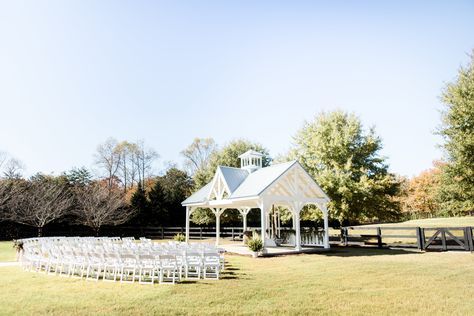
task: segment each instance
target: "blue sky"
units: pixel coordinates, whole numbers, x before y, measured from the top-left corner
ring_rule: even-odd
[[[0,0],[0,149],[22,160],[27,165],[27,175],[38,171],[58,173],[76,166],[92,166],[95,147],[109,136],[122,140],[142,139],[161,154],[157,172],[168,161],[182,162],[179,152],[197,137],[213,137],[220,145],[234,138],[245,138],[262,143],[275,155],[288,149],[296,131],[318,112],[339,109],[357,113],[367,127],[374,125],[384,144],[383,155],[387,156],[391,171],[410,176],[430,167],[432,161],[443,155],[437,145],[442,141],[433,133],[440,121],[440,93],[444,85],[455,78],[458,68],[469,60],[468,55],[474,47],[474,1],[122,1],[10,1]]]

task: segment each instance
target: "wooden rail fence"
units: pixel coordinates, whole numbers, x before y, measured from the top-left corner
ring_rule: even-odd
[[[472,227],[442,227],[434,228],[412,227],[386,226],[372,226],[366,227],[360,226],[342,227],[340,233],[340,243],[345,246],[359,244],[357,245],[374,246],[380,248],[388,246],[392,247],[417,248],[420,250],[440,250],[444,251],[453,250],[459,250],[474,251],[473,231]]]
[[[433,228],[411,227],[389,226],[350,226],[337,229],[330,228],[330,234],[329,239],[331,244],[336,244],[344,246],[351,246],[355,245],[364,246],[370,246],[380,248],[387,247],[416,248],[420,250],[439,250],[443,251],[456,250],[474,251],[473,227],[443,227]],[[123,226],[113,228],[113,230],[102,230],[100,235],[145,237],[155,239],[169,239],[180,233],[185,234],[185,226],[169,227],[138,227]],[[198,239],[213,238],[216,234],[215,227],[190,227],[190,239]],[[220,227],[220,237],[231,237],[233,240],[242,238],[243,231],[243,227]],[[53,231],[54,235],[69,236],[85,236],[90,235],[89,231]],[[301,227],[302,236],[308,232],[314,231],[315,228]],[[285,227],[281,227],[279,232],[294,232],[291,228]],[[260,227],[247,227],[250,230],[260,231]]]
[[[140,228],[138,232],[136,227],[121,227],[122,235],[134,235],[138,234],[141,236],[146,236],[147,238],[158,239],[166,239],[173,238],[177,233],[185,234],[185,227],[177,226],[179,227],[146,227]],[[190,239],[202,239],[216,236],[216,227],[190,227]],[[240,237],[243,233],[243,228],[235,227],[220,227],[220,237],[230,237],[233,239]],[[260,229],[256,227],[248,227],[249,230]]]

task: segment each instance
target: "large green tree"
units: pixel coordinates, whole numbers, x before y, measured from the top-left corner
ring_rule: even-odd
[[[165,216],[167,223],[171,225],[183,225],[185,222],[185,208],[180,204],[191,194],[193,187],[193,181],[185,171],[172,167],[162,176],[158,178],[158,182],[160,182],[163,190],[165,201],[164,205],[167,213]]]
[[[470,63],[465,67],[461,67],[456,80],[448,84],[442,94],[442,100],[445,106],[442,116],[442,124],[439,130],[444,139],[444,147],[447,163],[442,169],[440,197],[444,211],[451,215],[456,215],[465,214],[474,211],[474,52],[472,53]]]
[[[289,159],[298,159],[304,167],[318,182],[329,196],[331,200],[329,207],[332,216],[342,223],[350,223],[367,220],[382,220],[395,218],[399,215],[400,209],[399,203],[394,199],[401,185],[394,175],[388,172],[388,167],[384,158],[379,153],[382,148],[382,141],[375,133],[374,128],[365,131],[359,118],[353,114],[349,114],[341,111],[318,114],[313,121],[308,122],[299,130],[294,138],[294,146],[290,152]]]

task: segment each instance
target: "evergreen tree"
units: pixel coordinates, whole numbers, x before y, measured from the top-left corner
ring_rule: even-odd
[[[79,168],[74,168],[67,172],[63,174],[66,178],[69,183],[69,184],[82,186],[89,185],[92,181],[93,177],[91,173],[87,168],[83,167]]]
[[[133,194],[130,200],[131,207],[135,210],[136,214],[132,221],[134,223],[140,225],[151,225],[150,220],[153,220],[150,215],[150,204],[147,198],[146,193],[140,182],[138,184],[137,189]]]
[[[148,193],[150,212],[151,217],[148,221],[155,223],[159,226],[165,226],[169,223],[168,219],[170,212],[168,203],[167,203],[165,191],[162,185],[162,182],[160,178],[157,178],[149,193]]]
[[[167,212],[166,219],[171,225],[184,225],[185,221],[185,208],[180,203],[188,197],[192,191],[193,185],[193,181],[185,171],[173,167],[167,170],[167,172],[163,176],[159,178],[161,185],[164,189],[164,193],[165,207]]]
[[[438,134],[443,136],[445,142],[443,146],[446,154],[447,164],[442,168],[441,187],[439,195],[444,211],[449,215],[456,215],[465,214],[474,211],[474,52],[471,56],[470,64],[466,67],[462,67],[459,71],[458,78],[453,82],[447,85],[442,95],[442,99],[445,105],[444,111],[442,114],[442,124]]]

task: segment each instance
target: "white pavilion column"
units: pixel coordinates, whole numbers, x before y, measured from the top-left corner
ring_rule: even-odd
[[[243,218],[243,232],[247,231],[247,213],[243,213],[245,214],[242,214]]]
[[[217,247],[219,245],[220,237],[220,215],[222,215],[218,212],[217,214],[216,212],[216,239],[215,243]]]
[[[217,246],[219,245],[220,237],[220,217],[225,210],[224,208],[217,208],[215,209],[211,209],[214,214],[215,214],[216,218],[216,238],[215,245]]]
[[[295,222],[295,250],[299,251],[302,249],[301,244],[301,240],[300,221],[300,214],[298,210],[295,210],[294,216]]]
[[[251,208],[247,207],[239,209],[239,211],[243,218],[243,231],[245,232],[247,229],[247,216]]]
[[[294,202],[293,205],[293,216],[295,231],[295,250],[299,251],[302,249],[301,244],[301,239],[300,218],[300,212],[302,208],[303,204],[299,202]]]
[[[277,235],[280,239],[281,235],[280,233],[281,227],[281,221],[280,214],[279,210],[276,214],[277,218],[277,225],[276,229]]]
[[[323,213],[324,223],[324,243],[323,245],[325,249],[329,249],[330,247],[329,240],[329,236],[328,217],[328,211],[327,206],[328,205],[324,204],[320,206]]]
[[[272,236],[271,221],[272,223],[270,213],[267,213],[266,216],[266,227],[268,231],[269,235],[269,237],[270,239],[274,237]]]
[[[186,230],[185,234],[186,238],[186,243],[189,243],[190,235],[190,223],[191,207],[187,206],[186,209]]]
[[[266,237],[266,213],[267,203],[264,203],[266,202],[262,200],[260,204],[261,216],[261,238],[263,245],[263,249],[262,253],[266,253],[266,241],[265,243]]]

